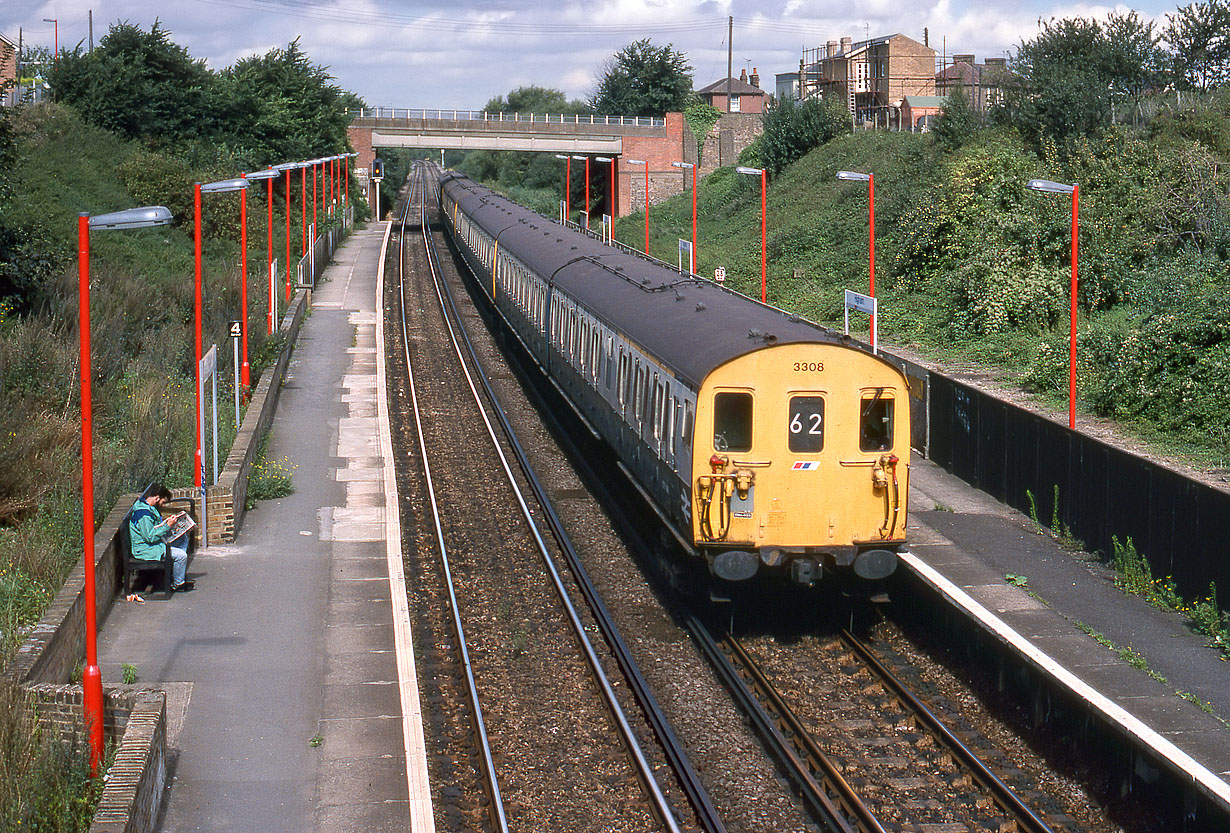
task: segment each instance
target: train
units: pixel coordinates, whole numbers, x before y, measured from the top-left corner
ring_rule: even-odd
[[[910,395],[907,377],[899,367],[853,339],[704,279],[552,221],[452,171],[440,171],[436,187],[445,227],[483,296],[593,432],[611,447],[619,462],[691,558],[704,558],[712,575],[731,582],[773,575],[811,587],[828,574],[873,582],[890,576],[906,543],[910,448]]]

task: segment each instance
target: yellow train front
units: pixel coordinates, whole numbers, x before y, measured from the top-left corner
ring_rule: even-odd
[[[903,375],[892,365],[861,350],[833,344],[793,343],[767,347],[738,357],[712,370],[698,391],[692,462],[692,541],[708,557],[716,575],[732,580],[747,579],[762,567],[786,569],[795,581],[811,585],[825,568],[849,568],[862,579],[885,578],[896,567],[896,552],[905,542],[910,425],[908,392]]]

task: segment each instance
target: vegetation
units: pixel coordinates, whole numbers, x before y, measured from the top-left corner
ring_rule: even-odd
[[[656,46],[648,39],[641,39],[626,46],[609,59],[590,101],[592,112],[611,115],[661,117],[668,112],[682,112],[692,98],[692,68],[684,54],[674,49],[672,45]]]
[[[78,212],[100,213],[146,204],[166,204],[176,216],[173,226],[90,236],[95,523],[101,520],[121,494],[157,479],[173,487],[191,483],[195,441],[192,183],[228,178],[279,162],[334,153],[345,148],[346,105],[355,99],[333,87],[323,69],[312,65],[294,43],[216,73],[194,60],[156,24],[149,32],[118,23],[91,54],[63,50],[57,65],[41,68],[54,85],[57,102],[0,111],[0,503],[0,664],[4,664],[79,560],[83,535],[80,503],[78,321],[76,234]],[[0,828],[19,830],[86,830],[101,781],[86,777],[82,755],[33,731],[15,692],[0,690]],[[249,273],[240,274],[238,207],[234,194],[205,199],[202,222],[203,326],[205,344],[227,345],[226,323],[239,316],[239,281],[247,280],[249,353],[254,381],[275,357],[278,340],[265,337],[265,192],[256,188],[248,197]],[[226,350],[219,368],[219,438],[222,458],[235,433]],[[274,229],[279,239],[287,207],[275,188]],[[299,251],[299,206],[294,195],[291,249]]]

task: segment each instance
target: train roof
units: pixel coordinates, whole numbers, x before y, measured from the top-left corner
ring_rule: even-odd
[[[697,389],[710,371],[736,357],[775,344],[798,342],[821,342],[861,349],[859,344],[841,334],[702,279],[687,277],[665,264],[619,250],[582,233],[564,227],[477,184],[460,173],[442,174],[443,189],[499,246],[535,272],[551,279],[554,285],[669,367],[680,379]]]

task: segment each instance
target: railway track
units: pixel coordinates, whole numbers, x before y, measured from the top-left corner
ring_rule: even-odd
[[[423,499],[409,527],[415,534],[418,551],[437,551],[438,597],[448,596],[449,622],[430,622],[437,652],[452,654],[457,671],[439,685],[436,705],[466,704],[470,726],[446,726],[445,736],[464,740],[477,766],[440,766],[446,793],[462,797],[479,781],[486,800],[465,802],[453,815],[462,828],[505,829],[724,830],[697,778],[585,576],[575,576],[591,609],[579,610],[572,602],[558,562],[571,548],[557,519],[551,534],[539,529],[537,517],[554,517],[530,471],[515,471],[503,445],[517,445],[467,344],[461,324],[467,316],[439,278],[431,237],[423,172],[420,167],[403,208],[400,263],[405,266],[399,286],[404,401],[412,407]],[[683,824],[655,776],[660,750],[645,753],[633,724],[645,713],[661,746],[686,799]],[[628,686],[638,693],[638,714],[628,715],[614,689]],[[613,645],[623,677],[612,681],[603,668],[607,645]],[[605,632],[606,644],[594,645],[587,634],[594,630]]]

